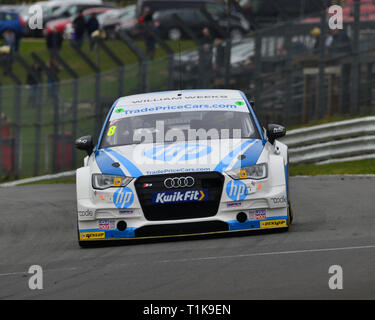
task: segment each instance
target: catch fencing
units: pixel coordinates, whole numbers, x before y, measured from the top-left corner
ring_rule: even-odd
[[[138,43],[124,32],[119,33],[117,41],[124,43],[137,58],[138,62],[130,64],[123,61],[121,53],[113,51],[106,41],[97,39],[98,50],[106,54],[116,66],[113,70],[102,72],[100,62],[92,61],[85,50],[75,49],[75,57],[92,70],[92,75],[80,79],[74,69],[71,56],[55,56],[61,72],[68,75],[69,80],[62,80],[46,62],[33,52],[32,60],[41,63],[44,76],[50,78],[49,82],[33,86],[24,85],[16,71],[8,70],[2,76],[13,81],[13,85],[0,86],[0,180],[34,176],[72,170],[81,165],[84,154],[74,149],[74,142],[77,137],[90,134],[97,138],[106,115],[113,102],[120,96],[139,93],[179,89],[212,88],[241,89],[254,104],[255,111],[263,127],[270,123],[277,123],[287,126],[306,124],[330,117],[370,115],[375,113],[374,89],[375,39],[375,23],[361,15],[361,6],[356,3],[352,8],[353,20],[344,24],[350,42],[333,48],[326,45],[331,33],[328,27],[326,9],[312,17],[277,22],[244,34],[242,40],[230,39],[230,27],[217,32],[222,35],[207,48],[200,38],[176,17],[176,23],[180,25],[186,37],[195,42],[195,49],[188,52],[173,51],[168,43],[152,31],[150,32],[161,50],[167,53],[161,58],[149,61]],[[338,157],[344,157],[339,148],[327,141],[318,141],[327,152],[314,159],[291,148],[291,156],[298,162],[316,162],[330,160],[328,154],[335,148]],[[13,63],[29,72],[31,67],[30,60],[20,55],[14,55]],[[362,137],[353,137],[352,139],[361,139],[372,149],[373,140]],[[358,155],[357,151],[348,147],[349,152],[345,157]],[[210,23],[210,29],[220,29],[213,19]],[[310,31],[319,27],[320,34],[317,38]],[[317,152],[311,144],[311,152]],[[354,145],[357,140],[347,142]]]

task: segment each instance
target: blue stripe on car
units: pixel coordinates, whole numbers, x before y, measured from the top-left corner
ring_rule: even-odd
[[[125,176],[125,175],[122,169],[118,167],[117,168],[112,166],[112,163],[114,163],[114,160],[110,157],[103,151],[102,150],[98,150],[96,151],[95,152],[95,159],[98,166],[102,174]]]
[[[246,157],[242,160],[238,160],[234,165],[232,169],[238,169],[242,167],[246,167],[251,166],[256,164],[263,150],[264,146],[261,140],[258,140],[248,148],[243,154]]]
[[[143,175],[141,171],[129,160],[128,159],[112,149],[106,148],[104,150],[118,159],[118,160],[125,168],[129,173],[131,177],[136,178],[137,178]]]
[[[240,146],[231,151],[228,155],[224,157],[220,163],[215,167],[214,171],[222,172],[225,171],[230,164],[237,155],[245,148],[251,143],[254,142],[254,139],[249,139],[251,140],[248,140]]]

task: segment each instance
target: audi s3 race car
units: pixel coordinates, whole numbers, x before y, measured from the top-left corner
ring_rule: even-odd
[[[117,240],[166,237],[266,229],[288,229],[293,219],[288,190],[288,147],[275,139],[285,136],[286,128],[271,123],[266,129],[262,129],[247,98],[240,90],[185,90],[140,94],[120,98],[114,103],[108,114],[96,145],[90,135],[77,139],[76,144],[78,149],[87,151],[84,167],[77,169],[76,180],[78,223],[78,241],[82,247],[106,240]]]

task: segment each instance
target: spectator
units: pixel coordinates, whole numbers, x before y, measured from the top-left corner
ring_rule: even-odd
[[[55,26],[49,34],[48,34],[46,39],[47,43],[47,47],[50,53],[51,58],[52,58],[57,54],[58,54],[62,46],[63,40],[61,33],[60,34]]]
[[[204,70],[204,75],[202,78],[202,84],[203,88],[210,88],[213,72],[213,67],[212,63],[213,57],[213,38],[208,28],[206,26],[202,31],[203,36],[201,41],[202,45],[201,56],[200,58],[201,70]]]
[[[97,17],[95,13],[93,13],[87,23],[87,30],[90,41],[90,51],[92,51],[95,45],[95,40],[96,39],[92,38],[92,33],[98,30],[99,30],[99,23]]]
[[[151,11],[149,7],[145,7],[143,14],[139,19],[139,24],[142,25],[151,25],[153,20],[152,12]]]
[[[82,12],[80,12],[78,16],[73,20],[73,27],[75,32],[74,35],[74,41],[76,45],[80,48],[81,48],[84,38],[85,28],[86,30],[85,20]]]
[[[339,53],[347,54],[351,52],[351,41],[349,37],[343,29],[334,29],[332,30],[331,31],[331,36],[327,38],[326,45],[328,48],[329,53],[334,54],[341,54]]]
[[[58,74],[60,71],[58,65],[55,60],[51,57],[49,64],[49,69],[47,81],[49,90],[48,89],[49,97],[54,103],[57,101],[58,97],[57,93],[59,84],[58,81]]]
[[[14,32],[9,30],[7,30],[3,32],[3,40],[4,38],[3,45],[5,47],[9,47],[9,51],[8,52],[3,54],[1,58],[2,63],[4,67],[4,74],[7,75],[11,70],[12,63],[13,59],[13,54],[16,48],[16,40],[17,42],[16,36]]]
[[[42,69],[39,63],[35,62],[32,67],[33,75],[30,71],[27,75],[27,77],[26,82],[29,87],[29,97],[28,104],[32,107],[36,106],[37,94],[37,85],[42,82]]]
[[[158,29],[158,25],[153,23],[153,20],[152,13],[149,7],[145,7],[143,15],[139,18],[139,23],[141,27],[145,43],[147,57],[151,60],[153,61],[156,48],[156,42],[152,35],[147,29],[151,28],[157,31]]]
[[[316,27],[311,30],[310,34],[313,38],[314,40],[314,44],[313,48],[314,52],[318,51],[320,46],[320,38],[321,32],[320,28],[319,28]]]

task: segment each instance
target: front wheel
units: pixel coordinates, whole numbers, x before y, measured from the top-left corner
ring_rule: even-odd
[[[291,203],[289,200],[288,205],[289,203],[288,211],[288,215],[290,220],[290,224],[294,223],[293,222],[294,217],[292,208]]]

